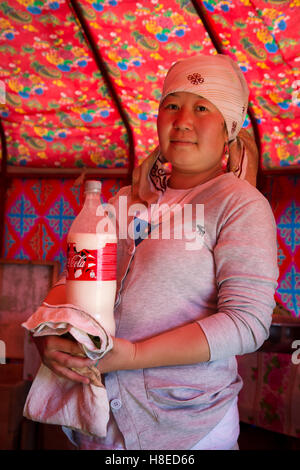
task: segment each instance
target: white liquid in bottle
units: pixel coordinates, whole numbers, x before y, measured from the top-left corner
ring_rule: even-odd
[[[92,194],[90,200],[86,203],[81,212],[73,224],[67,237],[68,249],[68,253],[66,291],[67,302],[77,306],[89,314],[98,321],[108,334],[115,336],[114,306],[116,290],[116,255],[117,239],[115,234],[111,233],[97,233],[96,229],[91,228],[91,223],[95,228],[99,218],[95,217],[96,206],[92,199],[94,197],[96,202],[95,194]]]

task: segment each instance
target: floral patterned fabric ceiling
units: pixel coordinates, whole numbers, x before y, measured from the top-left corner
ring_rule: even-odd
[[[80,0],[79,5],[91,36],[98,49],[131,127],[135,146],[135,162],[136,166],[157,145],[156,118],[163,78],[170,65],[180,57],[194,55],[200,52],[213,55],[217,52],[195,8],[201,6],[209,25],[223,52],[235,58],[244,73],[250,88],[250,110],[257,123],[261,146],[263,170],[300,166],[299,147],[300,101],[298,93],[299,83],[299,0],[209,0],[192,2],[185,0],[153,0],[136,2],[128,0]],[[1,61],[0,65],[1,117],[7,143],[7,164],[13,167],[52,168],[127,168],[129,164],[128,132],[99,68],[71,3],[64,0],[9,0],[0,3],[0,41]],[[251,128],[249,115],[243,127]]]

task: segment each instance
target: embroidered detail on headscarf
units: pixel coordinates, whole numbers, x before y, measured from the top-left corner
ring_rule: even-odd
[[[157,191],[158,190],[163,192],[166,190],[167,186],[167,175],[162,165],[164,163],[159,156],[156,161],[151,170],[149,175],[151,180],[153,184]]]
[[[195,73],[188,75],[187,78],[193,85],[197,85],[204,82],[204,78],[199,73],[195,72]]]
[[[237,121],[233,121],[232,124],[231,133],[232,135],[235,131],[237,127]]]

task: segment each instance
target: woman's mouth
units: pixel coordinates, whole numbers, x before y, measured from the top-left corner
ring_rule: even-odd
[[[196,145],[196,142],[185,140],[172,140],[169,142],[173,145],[183,146],[187,146]]]

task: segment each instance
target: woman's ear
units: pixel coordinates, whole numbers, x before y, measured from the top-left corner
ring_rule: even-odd
[[[232,171],[236,176],[247,181],[254,186],[256,186],[257,172],[258,171],[259,155],[255,140],[245,129],[241,129],[237,137],[234,141],[229,144],[229,150],[228,171]]]

